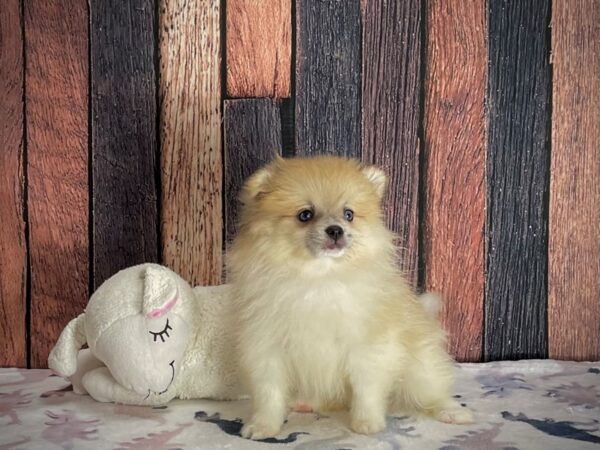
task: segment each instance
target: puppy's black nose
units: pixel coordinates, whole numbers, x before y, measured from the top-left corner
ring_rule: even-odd
[[[336,241],[343,236],[344,231],[343,231],[342,227],[341,227],[337,225],[331,225],[325,229],[326,234],[335,241]]]

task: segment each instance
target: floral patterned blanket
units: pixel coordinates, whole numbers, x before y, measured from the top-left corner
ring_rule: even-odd
[[[497,449],[600,449],[600,363],[583,363],[531,360],[460,365],[455,397],[475,412],[476,424],[466,426],[448,425],[425,419],[417,420],[410,417],[389,417],[386,431],[370,436],[356,435],[349,430],[347,413],[327,415],[291,413],[280,436],[260,442],[246,441],[239,436],[242,421],[249,413],[249,401],[230,402],[200,401],[174,401],[163,407],[142,407],[97,403],[88,396],[79,396],[72,392],[68,383],[44,370],[0,369],[0,449],[184,449],[267,449],[292,448],[300,450],[319,449]]]

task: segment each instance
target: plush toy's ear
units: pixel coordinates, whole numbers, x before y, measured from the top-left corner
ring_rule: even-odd
[[[178,290],[172,278],[171,272],[160,267],[150,266],[146,268],[144,275],[144,291],[142,308],[144,315],[152,319],[160,317],[170,311],[178,300]]]
[[[243,204],[249,204],[263,193],[267,182],[272,173],[273,168],[273,164],[271,164],[262,168],[253,173],[245,182],[240,193],[240,199]]]
[[[362,172],[373,185],[374,186],[378,196],[382,198],[385,192],[387,185],[387,177],[385,173],[380,169],[374,166],[367,166],[362,168]]]

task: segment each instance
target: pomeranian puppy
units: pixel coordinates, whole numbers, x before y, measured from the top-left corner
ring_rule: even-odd
[[[447,423],[467,423],[473,420],[471,413],[456,402],[451,395],[453,362],[445,350],[445,336],[435,318],[424,307],[397,269],[394,236],[383,224],[381,206],[386,184],[386,175],[377,167],[363,167],[354,161],[335,157],[317,157],[304,159],[278,159],[255,173],[246,181],[240,196],[242,203],[239,232],[228,255],[229,276],[234,288],[240,368],[253,402],[253,413],[242,429],[242,437],[262,440],[279,433],[291,403],[307,405],[314,410],[350,408],[351,429],[359,433],[374,433],[384,429],[387,410],[426,414]]]

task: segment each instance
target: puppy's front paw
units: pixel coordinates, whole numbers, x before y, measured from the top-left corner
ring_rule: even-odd
[[[445,423],[452,424],[470,424],[474,422],[474,418],[473,413],[469,409],[456,404],[443,409],[439,411],[435,414],[435,418],[440,421]]]
[[[385,422],[385,418],[381,419],[366,419],[353,419],[351,423],[351,427],[354,432],[362,434],[371,434],[379,432],[384,430],[386,425]]]
[[[281,428],[281,425],[276,423],[262,420],[252,419],[251,421],[243,426],[241,432],[241,436],[247,439],[258,440],[274,437],[278,434]]]

